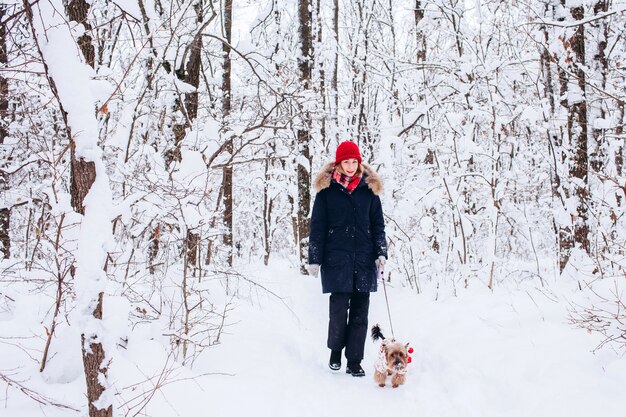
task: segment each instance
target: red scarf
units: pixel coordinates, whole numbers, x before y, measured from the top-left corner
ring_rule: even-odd
[[[333,172],[332,177],[333,180],[345,188],[350,195],[356,188],[360,182],[361,178],[361,175],[355,175],[351,177],[348,176],[339,172],[335,169]]]

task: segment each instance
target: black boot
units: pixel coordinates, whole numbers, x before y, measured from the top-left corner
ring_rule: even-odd
[[[336,351],[332,349],[329,361],[329,367],[330,369],[335,371],[340,369],[341,367],[341,350]]]
[[[361,377],[365,376],[365,372],[361,366],[360,361],[358,362],[348,361],[348,363],[346,369],[346,374],[350,374],[354,377]]]

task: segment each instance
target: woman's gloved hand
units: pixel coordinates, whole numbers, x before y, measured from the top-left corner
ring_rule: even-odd
[[[375,264],[377,268],[379,274],[382,274],[384,270],[384,266],[386,261],[386,259],[384,256],[380,256],[375,260]]]
[[[320,266],[321,265],[315,264],[308,264],[307,266],[307,270],[310,276],[315,277],[317,277],[319,272]]]

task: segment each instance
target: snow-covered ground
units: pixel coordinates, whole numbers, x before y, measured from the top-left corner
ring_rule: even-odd
[[[268,267],[250,267],[249,275],[280,298],[258,288],[243,291],[228,319],[229,323],[221,344],[204,351],[190,369],[176,366],[161,378],[162,384],[139,416],[326,416],[371,416],[488,417],[556,417],[623,416],[626,409],[626,359],[608,349],[592,352],[601,340],[599,336],[571,326],[568,322],[568,305],[578,297],[575,291],[540,290],[534,286],[489,290],[478,284],[459,290],[456,295],[427,293],[418,295],[393,283],[388,288],[395,334],[415,349],[406,384],[396,389],[377,387],[372,377],[377,345],[368,340],[364,365],[367,375],[361,379],[327,369],[328,351],[325,345],[327,320],[327,296],[321,294],[319,280],[300,275],[285,262]],[[116,403],[137,404],[151,383],[138,385],[135,390],[132,384],[161,374],[167,358],[161,343],[131,332],[127,349],[121,349],[112,370],[112,379],[118,389],[124,389]],[[59,377],[46,381],[35,371],[25,384],[59,402],[84,409],[84,383],[80,371],[79,339],[56,342],[64,344],[68,371],[55,370]],[[76,416],[77,412],[39,405],[16,390],[10,389],[2,393],[0,416]],[[6,375],[11,368],[23,376],[26,356],[39,354],[16,349],[15,343],[0,342],[0,368]],[[22,327],[26,338],[31,324],[25,310],[3,315],[0,324],[0,335],[13,334]],[[371,298],[370,324],[379,322],[386,334],[390,334],[383,291],[378,291]],[[123,409],[117,409],[117,415],[124,415]]]

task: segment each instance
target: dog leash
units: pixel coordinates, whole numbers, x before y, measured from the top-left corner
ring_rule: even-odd
[[[395,336],[393,328],[390,310],[388,298],[385,281],[383,274],[381,272],[381,277],[382,279],[384,292],[387,310],[389,321],[390,328],[392,336],[395,340]]]

